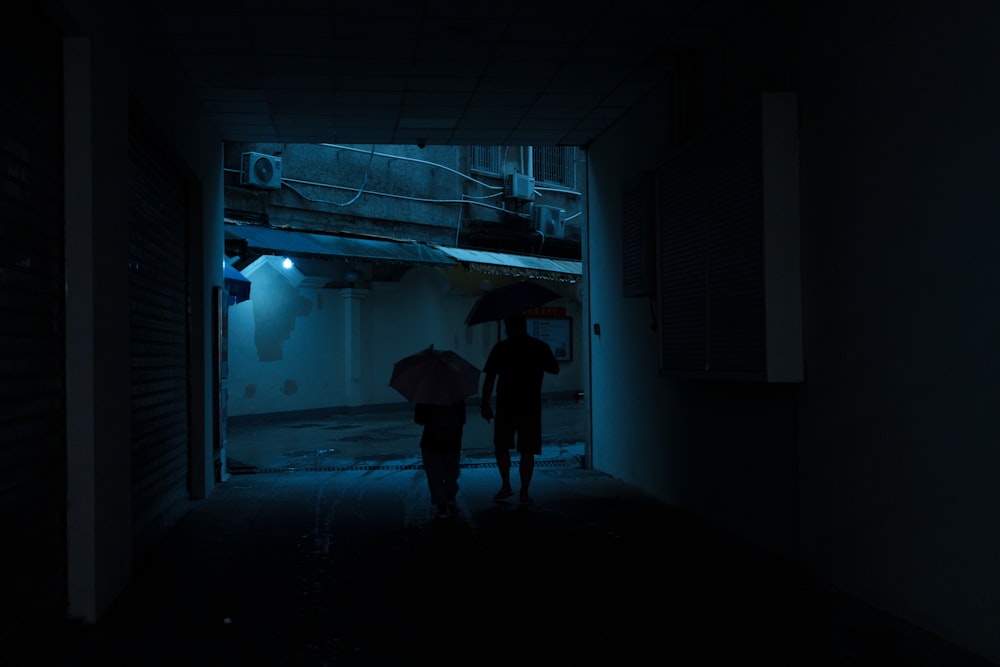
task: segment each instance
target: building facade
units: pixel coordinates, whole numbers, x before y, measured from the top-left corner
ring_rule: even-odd
[[[562,371],[545,383],[549,396],[576,396],[583,392],[581,224],[585,205],[584,193],[573,188],[586,167],[575,148],[537,149],[517,147],[439,147],[254,144],[226,146],[226,260],[251,280],[250,298],[228,307],[227,362],[221,378],[228,419],[314,410],[361,410],[406,404],[388,384],[394,361],[432,344],[438,349],[454,349],[480,367],[501,333],[499,322],[466,326],[464,317],[482,292],[516,281],[529,280],[551,287],[561,297],[530,313],[533,326],[558,347]],[[532,175],[535,161],[548,175],[537,181]]]

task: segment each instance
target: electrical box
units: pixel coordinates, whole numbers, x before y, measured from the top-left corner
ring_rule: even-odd
[[[563,238],[565,235],[565,210],[554,206],[540,205],[535,204],[532,208],[532,217],[533,229],[541,233],[547,237],[556,238]]]
[[[282,159],[278,157],[256,152],[247,152],[242,154],[241,171],[241,184],[248,185],[263,189],[277,189],[281,188],[282,172]]]
[[[534,199],[534,179],[524,174],[517,173],[508,175],[505,181],[505,196],[524,201],[530,201]]]

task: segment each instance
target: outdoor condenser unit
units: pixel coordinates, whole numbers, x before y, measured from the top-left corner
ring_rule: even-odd
[[[242,154],[240,183],[263,189],[277,189],[281,188],[282,172],[282,159],[278,157],[256,152],[247,152]]]
[[[565,234],[565,210],[554,206],[540,205],[535,204],[532,208],[532,217],[533,229],[540,232],[547,237],[556,238],[563,238]]]
[[[524,174],[516,173],[507,176],[505,182],[505,195],[519,200],[529,201],[534,199],[534,179]]]

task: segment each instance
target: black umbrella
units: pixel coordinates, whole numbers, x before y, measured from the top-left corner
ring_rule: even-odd
[[[540,284],[526,281],[522,281],[503,286],[486,292],[478,298],[470,310],[465,320],[467,327],[482,322],[502,320],[510,315],[543,305],[555,299],[560,298],[560,294]]]

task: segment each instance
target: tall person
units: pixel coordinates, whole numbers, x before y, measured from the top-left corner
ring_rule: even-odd
[[[534,468],[535,456],[541,454],[542,440],[542,410],[541,391],[545,373],[558,374],[560,369],[558,362],[548,344],[528,334],[526,317],[522,312],[508,317],[504,321],[506,337],[495,345],[490,352],[483,370],[485,376],[482,388],[481,416],[488,421],[494,420],[494,451],[502,486],[494,497],[494,501],[500,501],[513,495],[510,478],[511,462],[510,451],[515,449],[519,452],[520,505],[530,505],[532,501],[529,490]],[[495,385],[496,391],[496,412],[491,408],[490,401]]]

